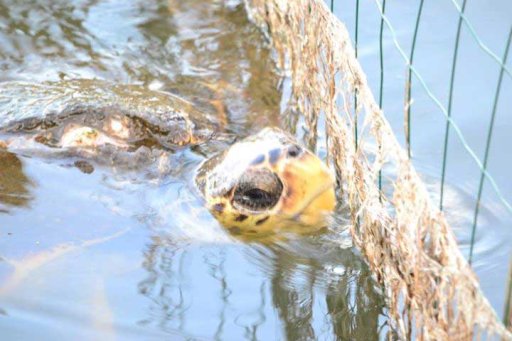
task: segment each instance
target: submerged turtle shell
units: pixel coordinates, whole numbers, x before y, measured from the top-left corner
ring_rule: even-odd
[[[48,82],[39,84],[24,82],[0,82],[0,128],[1,133],[27,133],[46,130],[76,124],[102,130],[109,119],[126,124],[127,132],[111,130],[107,133],[121,134],[120,138],[132,143],[149,137],[154,139],[153,143],[158,143],[168,147],[187,145],[202,142],[211,134],[215,127],[215,117],[199,110],[191,103],[184,99],[169,93],[150,90],[142,86],[114,84],[105,81],[91,80],[76,80],[72,81]],[[150,140],[141,142],[152,144]],[[51,143],[51,137],[48,141],[42,141]]]

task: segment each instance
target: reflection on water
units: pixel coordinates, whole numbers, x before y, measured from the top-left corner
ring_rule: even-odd
[[[0,66],[2,70],[0,80],[18,80],[43,81],[80,78],[97,78],[113,81],[143,84],[155,89],[168,90],[197,99],[202,102],[218,104],[217,97],[229,99],[224,102],[228,129],[238,131],[255,131],[264,126],[279,123],[279,108],[280,94],[277,90],[279,80],[259,32],[256,28],[248,24],[242,4],[235,2],[228,4],[222,2],[182,1],[98,1],[88,1],[24,2],[1,0],[0,5]],[[216,91],[204,91],[208,85]]]
[[[29,188],[32,184],[30,180],[23,172],[23,166],[21,161],[15,154],[8,152],[0,147],[0,213],[8,213],[8,206],[14,206],[27,207],[31,199]]]
[[[331,324],[332,330],[337,339],[359,339],[374,340],[379,338],[378,322],[379,316],[382,312],[382,302],[376,291],[374,282],[369,271],[365,266],[359,256],[355,255],[352,250],[333,249],[327,256],[322,254],[322,259],[308,258],[304,259],[304,255],[293,254],[280,250],[275,252],[272,270],[272,301],[281,318],[285,322],[285,334],[287,340],[317,339],[318,331],[314,324],[315,285],[322,285],[325,297],[327,323]],[[313,247],[321,249],[321,245],[313,245]]]
[[[383,303],[369,271],[359,256],[350,249],[341,249],[338,244],[327,238],[310,237],[305,240],[295,241],[297,245],[243,245],[205,246],[183,245],[170,238],[155,237],[146,248],[144,266],[148,273],[147,279],[139,283],[139,292],[152,301],[148,317],[139,322],[144,325],[155,325],[166,330],[178,330],[185,335],[194,334],[210,338],[221,339],[238,335],[251,339],[263,339],[272,320],[278,318],[283,327],[271,332],[286,340],[337,339],[378,340],[382,322],[378,319],[383,315]],[[198,273],[190,274],[187,270],[192,264]],[[252,274],[246,279],[246,269]],[[243,302],[235,302],[243,297]]]
[[[385,313],[384,303],[361,256],[334,232],[270,245],[234,241],[210,216],[196,196],[191,175],[198,164],[226,142],[167,152],[156,161],[136,162],[137,155],[123,155],[123,166],[118,162],[95,164],[94,172],[86,174],[75,168],[73,157],[41,158],[37,150],[21,163],[18,155],[0,150],[0,201],[8,209],[13,205],[25,207],[0,216],[0,328],[5,339],[57,339],[63,337],[93,339],[161,338],[186,339],[308,339],[373,340],[387,336],[381,331]],[[59,82],[63,84],[85,84],[71,80],[92,78],[109,82],[133,84],[122,88],[160,90],[179,94],[213,115],[223,133],[243,137],[269,125],[277,125],[302,136],[296,113],[281,114],[282,82],[274,67],[264,40],[257,29],[248,23],[241,1],[86,0],[21,2],[10,0],[0,0],[0,81]],[[13,96],[18,102],[30,101],[31,91],[28,87]],[[160,147],[156,144],[141,154],[160,156]],[[14,118],[24,117],[28,113],[14,112]],[[0,111],[7,105],[0,99]]]

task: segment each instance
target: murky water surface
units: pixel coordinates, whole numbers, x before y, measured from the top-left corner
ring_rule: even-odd
[[[78,156],[0,151],[0,327],[3,339],[55,339],[63,337],[75,339],[254,339],[335,339],[372,340],[385,337],[383,300],[362,258],[352,246],[343,226],[327,233],[268,244],[237,241],[222,229],[203,207],[192,182],[192,174],[202,160],[228,145],[229,138],[211,145],[171,150],[155,142],[149,154],[115,163],[101,155],[91,161],[93,168],[77,167]],[[257,29],[248,23],[243,6],[237,1],[74,1],[22,2],[1,0],[0,5],[0,81],[60,82],[93,78],[110,82],[134,84],[145,89],[175,93],[194,103],[227,137],[244,137],[272,124],[300,134],[291,117],[281,116],[282,83],[273,66],[270,53]],[[484,264],[502,263],[508,252],[492,227],[477,240],[477,259]],[[460,183],[450,187],[457,216],[463,220],[470,210],[470,199]],[[502,217],[490,209],[483,212],[486,226],[503,226]],[[489,294],[494,304],[504,296],[497,291]],[[27,100],[27,94],[20,91],[19,101]],[[11,119],[3,112],[1,123]],[[477,272],[486,268],[478,264]]]
[[[193,185],[192,175],[198,164],[216,150],[227,147],[226,141],[200,148],[183,148],[171,151],[156,143],[151,147],[166,153],[164,158],[133,158],[132,162],[114,163],[103,156],[87,159],[95,169],[74,167],[81,157],[21,151],[1,152],[0,234],[0,328],[5,339],[53,339],[63,336],[79,339],[148,339],[169,336],[173,339],[324,339],[345,338],[365,340],[378,338],[384,304],[360,255],[351,247],[346,232],[340,231],[271,244],[241,242],[230,237],[205,210]],[[236,2],[171,1],[73,1],[20,3],[4,1],[0,4],[0,55],[1,81],[60,82],[43,86],[51,90],[55,84],[72,87],[72,79],[95,78],[111,82],[135,84],[148,89],[175,93],[195,103],[226,135],[243,137],[273,124],[294,132],[295,127],[281,118],[281,84],[261,35],[247,20],[243,6]],[[10,112],[8,103],[3,101],[3,125],[18,119],[40,115],[37,111]],[[21,87],[17,104],[34,97],[35,89]],[[106,88],[98,86],[99,97],[108,97]],[[52,96],[60,98],[51,103],[56,111],[63,96]]]

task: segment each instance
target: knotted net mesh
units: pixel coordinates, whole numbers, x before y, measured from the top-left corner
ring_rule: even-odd
[[[311,141],[316,139],[319,117],[325,118],[325,122],[329,159],[334,167],[343,190],[341,200],[345,200],[351,213],[353,242],[362,250],[375,276],[384,289],[388,303],[390,322],[394,330],[401,339],[435,340],[459,340],[485,337],[512,340],[512,333],[506,329],[481,291],[476,276],[458,248],[455,237],[444,216],[430,200],[428,191],[395,136],[388,122],[376,102],[367,82],[366,77],[357,60],[346,28],[329,10],[322,0],[246,0],[248,12],[252,19],[268,37],[275,52],[278,66],[290,76],[292,92],[290,102],[304,117]],[[390,180],[384,191],[379,187],[379,175],[384,165]]]

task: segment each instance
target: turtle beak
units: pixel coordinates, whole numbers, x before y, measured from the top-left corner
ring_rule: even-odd
[[[336,201],[334,189],[334,178],[327,166],[315,155],[307,151],[298,157],[293,159],[288,160],[283,173],[283,182],[285,186],[283,193],[282,204],[280,210],[281,214],[303,225],[322,227],[326,225],[326,216],[333,211],[335,207]]]

